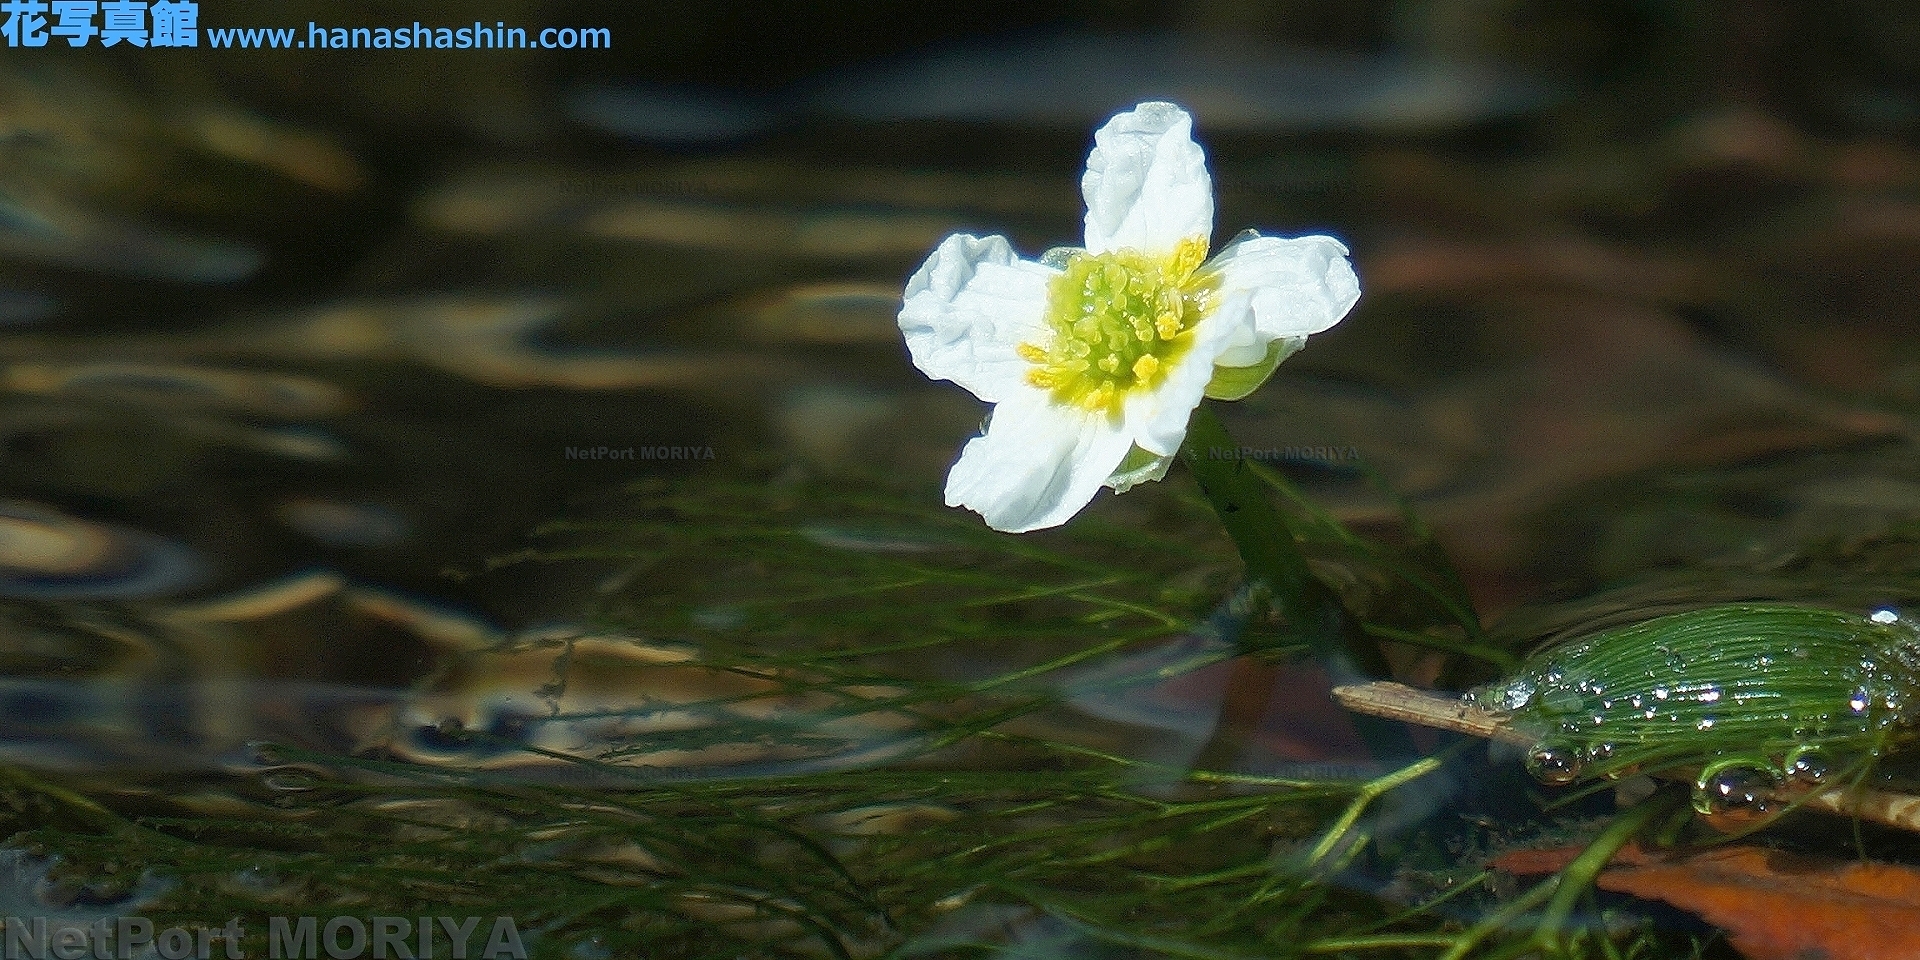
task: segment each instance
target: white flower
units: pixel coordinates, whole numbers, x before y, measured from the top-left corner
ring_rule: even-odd
[[[994,406],[984,434],[968,442],[948,477],[946,503],[976,510],[996,530],[1019,532],[1061,525],[1088,503],[1103,484],[1119,490],[1163,476],[1203,395],[1236,400],[1257,388],[1280,360],[1341,319],[1359,297],[1358,282],[1341,243],[1329,237],[1274,238],[1247,231],[1206,261],[1214,211],[1210,177],[1185,110],[1155,101],[1116,116],[1097,132],[1083,179],[1086,248],[1053,250],[1038,262],[1017,259],[1005,237],[949,236],[909,280],[899,321],[913,360],[930,378],[952,380]]]

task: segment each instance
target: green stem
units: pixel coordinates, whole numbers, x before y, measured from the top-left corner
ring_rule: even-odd
[[[1516,923],[1526,912],[1546,902],[1546,908],[1533,935],[1527,939],[1529,949],[1550,949],[1564,947],[1564,930],[1579,897],[1591,890],[1600,872],[1622,848],[1652,822],[1680,808],[1686,801],[1684,792],[1670,790],[1619,815],[1588,847],[1564,868],[1461,935],[1454,947],[1442,956],[1440,960],[1462,960],[1487,937]]]
[[[1203,402],[1194,412],[1179,453],[1242,556],[1249,583],[1266,586],[1286,627],[1322,656],[1342,655],[1354,669],[1372,678],[1390,678],[1391,672],[1380,647],[1347,614],[1335,594],[1314,576],[1290,525],[1269,499],[1267,487],[1275,480],[1261,478],[1238,456],[1236,444],[1209,404]],[[1403,725],[1368,717],[1354,717],[1356,728],[1377,759],[1394,763],[1417,754]],[[1202,759],[1209,763],[1229,758],[1237,745],[1235,731],[1224,729],[1218,735],[1226,738],[1203,749]]]
[[[1460,934],[1451,949],[1441,955],[1440,960],[1463,960],[1487,938],[1513,924],[1526,913],[1549,899],[1563,879],[1557,875],[1538,884],[1468,930]]]
[[[1440,769],[1443,761],[1438,757],[1427,757],[1399,770],[1364,784],[1338,820],[1332,825],[1306,857],[1304,866],[1309,869],[1315,868],[1341,845],[1369,805],[1393,789]]]
[[[1337,601],[1313,575],[1291,532],[1244,461],[1234,455],[1237,446],[1209,405],[1204,403],[1194,411],[1180,454],[1241,554],[1249,580],[1265,583],[1273,592],[1285,617],[1309,636],[1324,636],[1336,629],[1339,612]]]
[[[1337,597],[1313,575],[1290,525],[1268,497],[1266,488],[1271,481],[1260,479],[1249,463],[1231,454],[1238,448],[1212,408],[1205,402],[1195,410],[1180,454],[1235,544],[1245,564],[1247,579],[1270,587],[1283,620],[1321,653],[1344,652],[1352,666],[1372,678],[1387,679],[1391,672],[1379,647],[1348,619]]]
[[[1650,823],[1680,808],[1686,801],[1685,791],[1671,788],[1662,791],[1657,797],[1636,806],[1621,814],[1580,854],[1559,872],[1560,884],[1545,911],[1534,942],[1543,948],[1558,945],[1578,898],[1592,888],[1600,872],[1615,855]]]

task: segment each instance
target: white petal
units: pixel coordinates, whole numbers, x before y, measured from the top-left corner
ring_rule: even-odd
[[[1345,316],[1359,297],[1359,281],[1346,257],[1347,249],[1333,237],[1313,236],[1294,239],[1242,235],[1201,268],[1202,273],[1215,273],[1220,277],[1220,296],[1246,295],[1262,350],[1270,339],[1300,337],[1325,331]]]
[[[1126,429],[1135,444],[1151,454],[1173,456],[1183,441],[1192,412],[1201,401],[1219,355],[1232,345],[1247,315],[1244,297],[1236,296],[1228,299],[1193,329],[1194,342],[1169,370],[1157,389],[1132,393],[1123,404]]]
[[[1212,188],[1202,149],[1191,139],[1191,118],[1185,111],[1170,103],[1149,102],[1114,117],[1095,134],[1096,145],[1089,156],[1082,186],[1087,208],[1085,223],[1086,248],[1096,254],[1125,247],[1156,255],[1169,254],[1181,240],[1191,237],[1210,238],[1214,214]]]
[[[1263,361],[1272,342],[1277,339],[1292,340],[1304,345],[1307,336],[1278,337],[1258,326],[1253,308],[1255,291],[1244,289],[1228,289],[1223,282],[1216,304],[1206,321],[1218,326],[1215,333],[1222,341],[1220,352],[1215,358],[1216,366],[1246,366]],[[1215,265],[1211,262],[1203,269],[1211,270]],[[1297,345],[1289,353],[1298,350]]]
[[[1264,336],[1254,327],[1249,315],[1227,325],[1233,331],[1216,361],[1216,366],[1245,366],[1260,362],[1265,358],[1272,337]],[[1245,300],[1237,301],[1245,313]]]
[[[1106,415],[1053,405],[1042,391],[1030,390],[996,406],[985,434],[968,442],[949,475],[945,503],[975,510],[997,531],[1020,532],[1059,526],[1083,508],[1118,466],[1130,448],[1130,440]]]
[[[898,321],[915,364],[931,378],[952,380],[988,402],[998,402],[1018,391],[1032,365],[1017,355],[1016,348],[1022,341],[1045,343],[1044,315],[1048,281],[1059,271],[1016,258],[1006,238],[995,236],[980,238],[958,233],[945,239],[908,282]]]

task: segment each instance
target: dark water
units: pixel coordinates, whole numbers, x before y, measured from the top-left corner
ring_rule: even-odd
[[[544,675],[509,663],[458,676],[427,708],[409,689],[458,653],[542,630],[579,633],[609,570],[592,564],[487,565],[525,546],[539,523],[615,510],[634,481],[843,479],[930,498],[982,406],[911,369],[893,321],[904,276],[950,231],[1005,232],[1027,255],[1079,237],[1077,179],[1093,125],[1137,99],[1168,96],[1191,107],[1217,183],[1220,237],[1245,227],[1342,236],[1362,278],[1361,306],[1228,417],[1243,444],[1303,451],[1287,471],[1359,529],[1395,522],[1361,470],[1373,469],[1435,526],[1486,614],[1553,627],[1552,604],[1624,585],[1632,602],[1721,591],[1907,603],[1920,474],[1913,446],[1920,387],[1914,304],[1920,295],[1920,41],[1893,4],[1516,6],[1497,19],[1456,4],[1418,13],[1390,4],[977,7],[961,22],[886,3],[810,12],[775,3],[665,9],[494,2],[456,11],[308,3],[266,10],[203,6],[202,26],[481,20],[610,27],[612,51],[326,52],[8,50],[0,66],[0,702],[11,726],[0,757],[100,778],[220,766],[260,735],[352,749],[410,710],[458,716],[489,695],[538,688]],[[1094,511],[1119,523],[1152,514],[1153,492]],[[176,701],[218,689],[219,709]]]

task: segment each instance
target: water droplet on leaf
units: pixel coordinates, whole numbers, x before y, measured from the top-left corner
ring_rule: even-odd
[[[1782,765],[1784,774],[1795,782],[1810,785],[1821,783],[1831,773],[1831,763],[1825,753],[1817,748],[1809,745],[1802,745],[1789,752]]]
[[[1714,815],[1732,812],[1766,812],[1769,793],[1779,785],[1773,771],[1747,760],[1710,766],[1696,782],[1693,800],[1694,809],[1701,814]]]
[[[1528,772],[1542,783],[1556,786],[1570,783],[1578,778],[1582,765],[1579,749],[1563,742],[1548,740],[1535,744],[1528,753],[1525,761]]]

